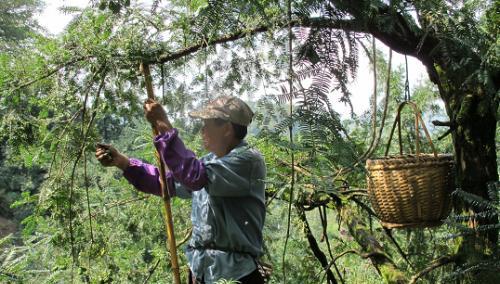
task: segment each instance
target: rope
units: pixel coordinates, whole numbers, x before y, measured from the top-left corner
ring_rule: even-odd
[[[370,157],[373,153],[377,147],[380,142],[381,137],[383,129],[385,125],[386,115],[387,117],[388,104],[390,93],[390,87],[391,87],[390,83],[392,67],[392,48],[389,51],[388,68],[387,66],[385,93],[384,103],[384,107],[379,130],[377,135],[376,130],[376,125],[372,125],[374,133],[370,145],[366,151],[360,156],[359,161],[363,161]],[[377,116],[376,107],[375,105],[372,115]],[[376,65],[374,60],[374,69],[376,69]],[[376,82],[375,84],[375,90],[376,88]]]
[[[210,98],[208,90],[208,65],[207,61],[208,57],[208,43],[207,46],[205,49],[204,63],[205,67],[204,84],[205,91],[205,95],[208,101]]]
[[[160,66],[161,76],[162,93],[162,102],[165,103],[165,79],[164,72],[165,74],[164,69],[164,64],[163,62]]]
[[[377,89],[378,85],[377,76],[377,67],[376,60],[377,62],[376,51],[376,46],[375,37],[372,37],[372,46],[373,80],[373,84],[372,107],[372,138],[369,146],[365,153],[361,157],[363,160],[370,156],[373,151],[375,142],[377,139],[377,130],[376,126],[377,122]]]
[[[408,70],[408,64],[407,55],[405,55],[405,69],[406,73],[405,90],[405,98],[404,98],[406,102],[410,101],[411,100],[410,95],[409,81]]]
[[[404,102],[408,103],[412,102],[411,101],[409,82],[409,71],[408,64],[407,55],[405,55],[405,68],[406,78],[405,83],[404,98]],[[398,112],[398,130],[399,138],[400,150],[400,154],[402,155],[401,126],[401,117]],[[415,130],[417,142],[417,154],[419,150],[418,147],[419,132],[418,131],[418,119],[415,119]],[[408,143],[412,152],[413,149],[412,144],[412,138],[410,134],[407,134]],[[413,130],[410,131],[413,132]]]

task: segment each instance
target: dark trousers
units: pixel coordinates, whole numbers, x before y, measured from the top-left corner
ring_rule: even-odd
[[[246,276],[238,280],[240,284],[265,284],[264,279],[261,274],[260,274],[258,269],[257,269],[253,271],[253,272]],[[195,279],[191,271],[189,271],[189,277],[188,284],[202,284],[206,283],[202,280],[199,280]]]

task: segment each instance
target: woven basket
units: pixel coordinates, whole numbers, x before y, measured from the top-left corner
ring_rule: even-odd
[[[453,164],[453,155],[438,155],[416,105],[411,102],[403,102],[399,107],[386,149],[385,157],[367,160],[366,167],[369,173],[367,178],[369,198],[375,211],[381,220],[384,227],[391,228],[428,227],[441,224],[443,219],[447,217],[451,209],[450,194],[454,189]],[[416,155],[403,155],[401,139],[400,117],[402,108],[406,105],[411,105],[415,113],[416,145]],[[434,154],[421,154],[420,151],[418,126],[420,121]],[[400,156],[387,156],[396,125],[398,125]]]

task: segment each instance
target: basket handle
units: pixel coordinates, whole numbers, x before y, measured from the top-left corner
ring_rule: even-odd
[[[414,102],[409,101],[405,101],[400,103],[398,107],[397,115],[393,124],[390,135],[389,140],[386,147],[385,156],[387,156],[389,151],[390,146],[396,125],[398,126],[399,145],[400,149],[400,155],[403,155],[402,141],[401,136],[401,112],[405,105],[411,106],[414,112],[415,116],[415,121],[416,143],[416,154],[418,159],[420,153],[420,145],[419,143],[420,137],[418,129],[419,127],[419,120],[425,133],[426,137],[429,142],[435,157],[438,157],[437,152],[430,137],[429,133],[423,120],[419,110],[417,106]]]

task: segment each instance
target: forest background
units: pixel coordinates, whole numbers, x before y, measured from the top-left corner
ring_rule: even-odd
[[[267,184],[266,261],[274,266],[271,283],[364,283],[451,282],[496,283],[500,267],[498,256],[498,125],[498,4],[494,1],[169,1],[90,1],[88,7],[72,7],[70,2],[61,10],[74,17],[58,36],[45,36],[33,15],[43,7],[40,0],[6,0],[0,4],[0,206],[1,228],[0,281],[8,283],[82,283],[170,283],[172,278],[165,240],[160,200],[134,191],[116,170],[102,169],[93,158],[94,144],[99,141],[111,142],[129,155],[154,162],[150,126],[143,120],[141,104],[145,91],[138,65],[141,61],[152,64],[157,95],[173,118],[185,142],[200,155],[204,153],[198,136],[199,124],[186,118],[186,112],[221,94],[239,95],[250,101],[257,114],[248,141],[263,152],[269,170]],[[406,66],[394,63],[389,48],[419,59],[426,67],[430,79],[414,83],[409,93],[422,110],[426,122],[440,120],[430,130],[438,152],[456,154],[457,189],[453,194],[454,210],[441,227],[394,230],[383,229],[367,198],[365,159],[382,156],[398,104],[406,99]],[[172,200],[177,240],[181,245],[190,235],[190,201]],[[415,129],[407,112],[403,132],[405,151],[414,153]],[[350,113],[359,100],[353,94],[362,94],[371,109],[360,114]],[[372,78],[362,77],[363,91],[350,88],[360,71],[370,69]],[[182,275],[186,275],[185,260],[181,253]]]

